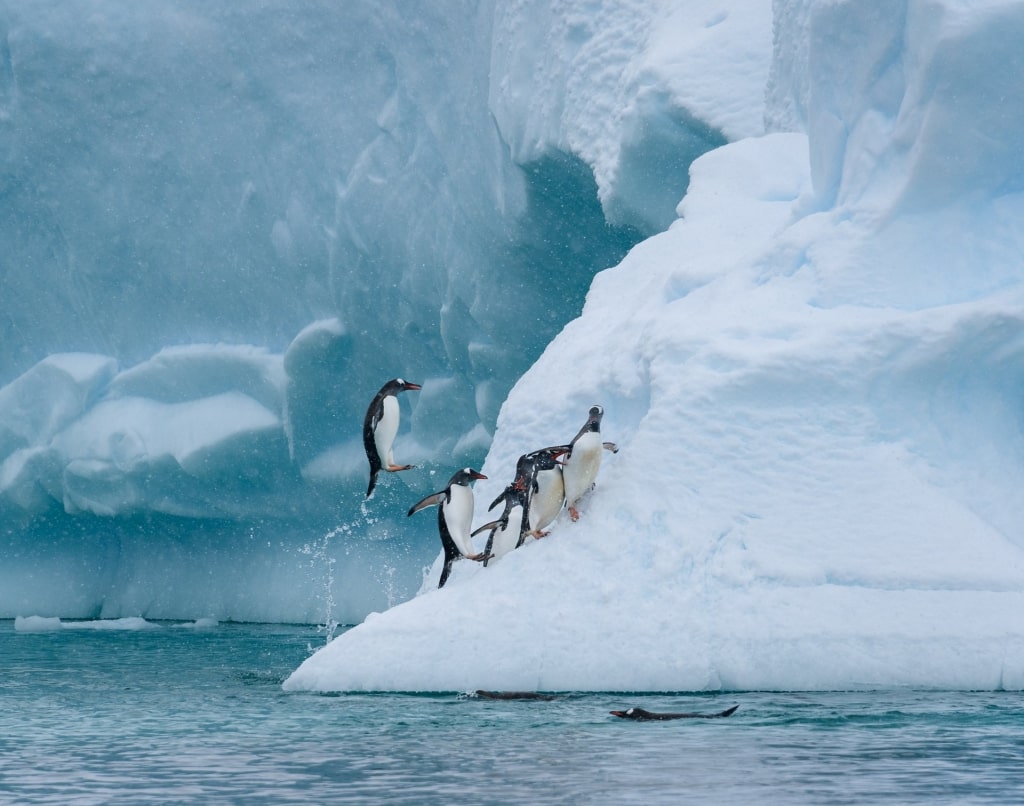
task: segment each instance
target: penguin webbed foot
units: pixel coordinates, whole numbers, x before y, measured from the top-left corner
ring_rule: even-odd
[[[602,445],[603,449],[612,452],[613,454],[619,451],[617,444],[613,442],[603,442]]]
[[[528,535],[538,540],[549,535],[551,530],[534,530],[529,532],[528,531]]]
[[[471,555],[466,555],[465,558],[474,561],[481,562],[492,559],[494,556],[493,554],[484,552]]]
[[[389,465],[385,468],[389,472],[396,472],[413,469],[417,466],[410,464],[405,465]]]
[[[569,506],[568,509],[571,520],[574,522],[578,521],[580,514],[578,510],[573,506]]]

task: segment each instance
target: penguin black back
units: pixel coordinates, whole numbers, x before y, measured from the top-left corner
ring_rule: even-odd
[[[385,404],[385,400],[404,391],[414,391],[423,388],[418,384],[412,383],[398,377],[387,382],[377,393],[371,402],[364,417],[363,430],[364,449],[370,466],[369,482],[366,497],[370,496],[374,489],[378,473],[386,464],[389,472],[411,469],[412,465],[392,465],[391,444],[398,427],[398,413],[397,404],[390,412]],[[382,448],[385,455],[381,456]]]

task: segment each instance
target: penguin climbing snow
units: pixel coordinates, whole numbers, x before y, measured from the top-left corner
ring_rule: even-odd
[[[487,557],[482,561],[485,568],[491,558],[497,559],[521,545],[524,534],[524,515],[527,509],[526,495],[521,487],[518,479],[508,486],[493,502],[487,510],[492,510],[500,502],[504,501],[505,505],[502,515],[498,519],[485,524],[472,532],[472,537],[490,529],[490,531],[484,553]]]
[[[395,465],[392,451],[393,443],[398,431],[400,415],[400,409],[396,396],[399,392],[420,390],[422,386],[396,378],[387,382],[378,392],[369,406],[364,420],[363,431],[364,448],[370,465],[370,476],[366,496],[370,497],[375,487],[377,475],[381,469],[394,472],[412,469],[413,465]]]
[[[472,481],[488,478],[476,470],[467,467],[456,472],[449,481],[445,489],[427,496],[410,508],[407,514],[411,517],[415,512],[430,506],[438,506],[438,527],[444,553],[444,565],[440,578],[438,588],[443,587],[449,576],[453,561],[461,557],[476,561],[482,561],[488,558],[487,553],[477,553],[473,551],[470,530],[474,508],[474,497],[470,485]]]
[[[520,456],[517,462],[515,480],[488,506],[488,511],[493,510],[498,503],[504,501],[505,507],[500,518],[484,525],[473,532],[473,536],[490,529],[485,553],[497,559],[516,548],[521,547],[528,535],[538,538],[548,534],[540,530],[556,517],[561,508],[564,498],[559,464],[557,458],[568,451],[569,446],[556,446],[538,450]],[[554,479],[548,479],[549,474],[558,472]],[[539,516],[534,514],[534,506],[539,507]]]
[[[592,489],[601,463],[602,450],[608,450],[616,454],[618,448],[614,443],[601,441],[600,426],[604,411],[601,406],[596,405],[590,408],[587,421],[571,442],[569,451],[562,468],[565,498],[571,519],[575,522],[579,517],[579,512],[575,506],[584,495]]]
[[[553,522],[561,510],[565,499],[565,494],[562,465],[558,458],[570,451],[570,446],[563,445],[545,448],[527,455],[533,459],[533,481],[529,490],[528,527],[527,534],[538,539],[548,534],[544,529]]]

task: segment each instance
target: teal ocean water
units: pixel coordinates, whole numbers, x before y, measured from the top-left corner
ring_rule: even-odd
[[[710,803],[1024,803],[1024,695],[1014,692],[953,692],[898,690],[870,692],[684,694],[564,693],[551,702],[487,700],[455,693],[441,695],[365,694],[330,696],[284,693],[280,683],[325,637],[315,627],[224,624],[201,628],[164,624],[142,630],[61,629],[48,632],[17,632],[9,620],[0,625],[0,803],[470,803],[593,804]],[[741,707],[730,719],[638,723],[617,719],[608,712],[634,705],[654,711],[718,711],[735,704]]]

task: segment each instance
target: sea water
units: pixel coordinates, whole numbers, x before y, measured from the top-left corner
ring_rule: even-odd
[[[562,693],[552,701],[489,700],[461,693],[312,695],[283,692],[281,681],[326,637],[316,627],[224,624],[148,624],[139,620],[76,624],[49,622],[0,623],[0,803],[510,803],[551,804],[1024,802],[1024,695],[1014,692],[955,692],[898,690],[834,693]],[[654,711],[717,712],[736,703],[740,709],[729,719],[630,722],[608,714],[635,705]]]

